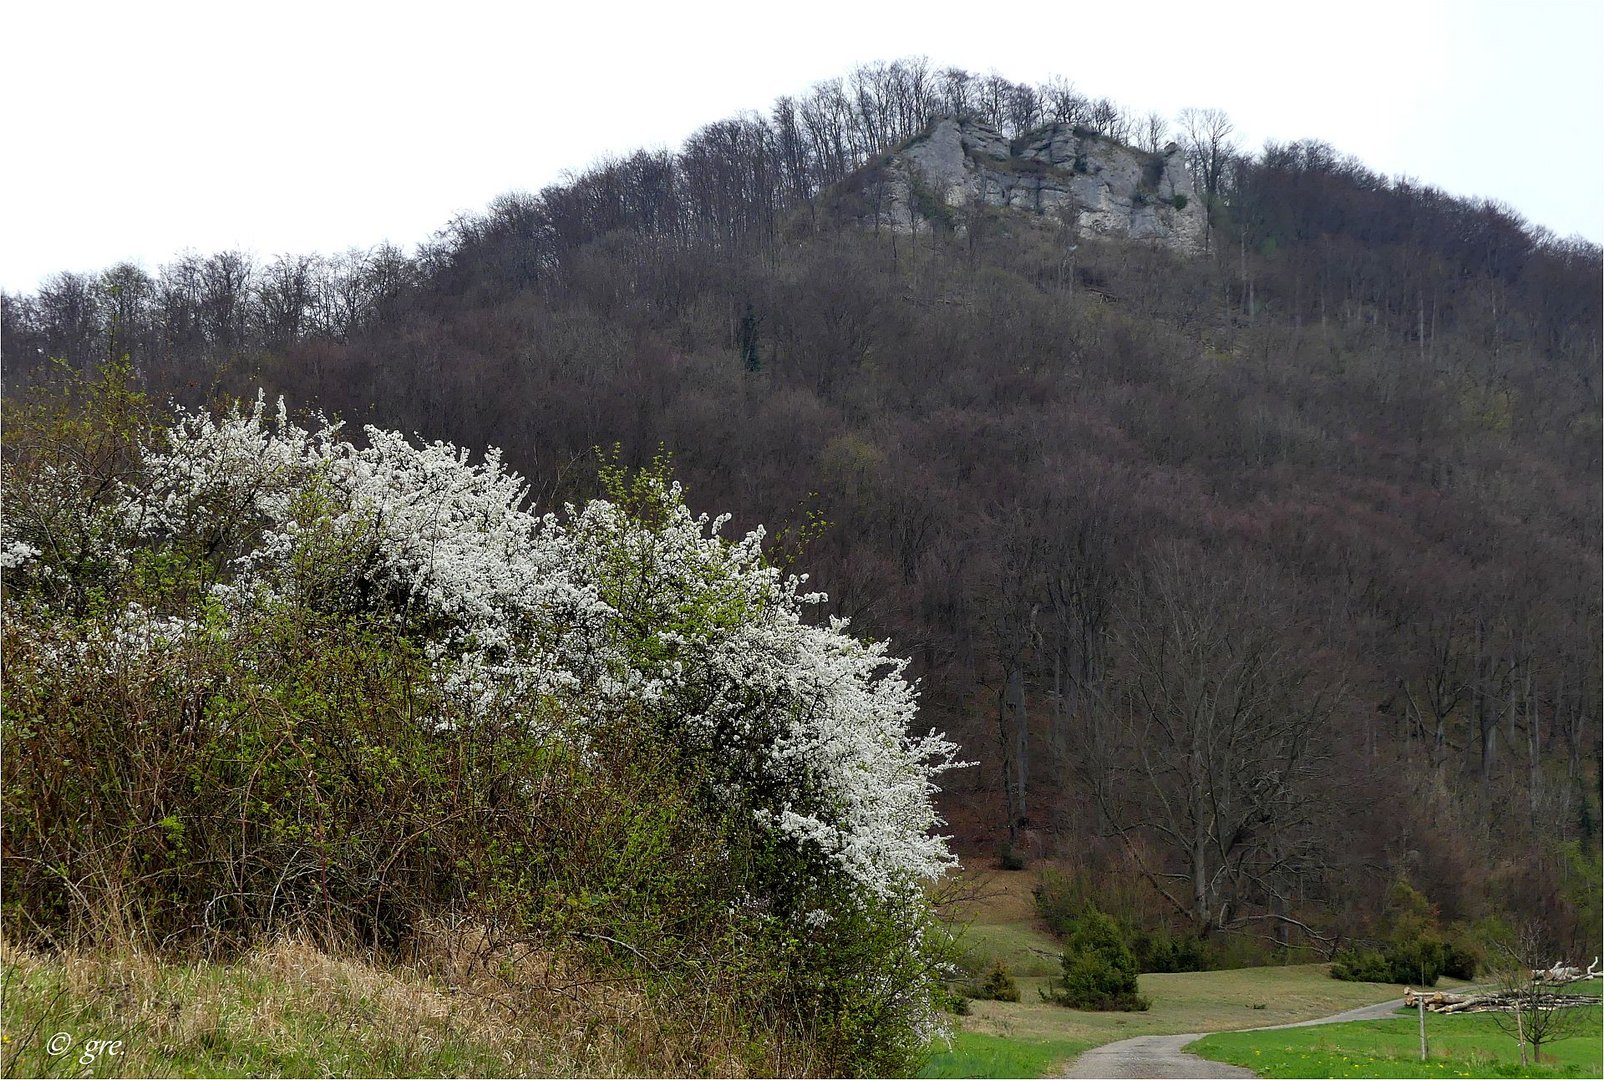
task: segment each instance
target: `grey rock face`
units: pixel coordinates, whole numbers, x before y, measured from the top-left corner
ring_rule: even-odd
[[[938,225],[963,230],[965,212],[977,206],[994,206],[1054,215],[1075,226],[1079,233],[1148,241],[1188,254],[1202,251],[1205,231],[1202,202],[1194,192],[1179,149],[1172,144],[1157,154],[1148,154],[1093,134],[1078,134],[1069,125],[1051,125],[1012,144],[986,125],[944,116],[897,154],[872,184],[874,207],[867,216],[884,227],[911,232]]]

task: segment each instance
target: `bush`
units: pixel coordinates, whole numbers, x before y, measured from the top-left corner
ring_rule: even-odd
[[[1486,956],[1484,947],[1469,933],[1462,929],[1457,929],[1446,942],[1442,974],[1455,979],[1472,980],[1485,968]]]
[[[1434,987],[1443,972],[1447,950],[1444,941],[1433,932],[1423,931],[1389,942],[1384,951],[1393,972],[1393,982]]]
[[[1085,909],[1093,904],[1110,916],[1134,955],[1138,972],[1172,972],[1211,970],[1220,966],[1216,948],[1194,934],[1177,934],[1157,918],[1146,902],[1139,883],[1112,877],[1093,882],[1086,873],[1045,869],[1033,892],[1037,911],[1053,934],[1067,940]],[[1144,921],[1159,923],[1154,929],[1143,925]]]
[[[905,1069],[927,1044],[944,957],[922,883],[952,861],[932,828],[931,780],[952,753],[938,737],[909,738],[914,692],[883,648],[804,621],[797,583],[766,564],[757,534],[727,542],[717,522],[693,516],[663,468],[632,476],[604,468],[609,495],[558,520],[528,514],[523,481],[487,459],[369,427],[359,449],[326,424],[305,430],[261,403],[222,417],[185,413],[168,429],[126,420],[144,401],[109,385],[59,411],[14,412],[7,401],[4,537],[3,704],[4,934],[50,948],[110,934],[137,946],[226,956],[291,929],[397,956],[426,926],[446,922],[493,926],[498,939],[665,1000],[699,1001],[809,1044],[819,1069],[887,1074]]]
[[[1083,883],[1081,875],[1045,868],[1031,891],[1037,913],[1054,935],[1060,938],[1066,937],[1078,916],[1091,900],[1090,889]]]
[[[1059,870],[1049,867],[1044,869],[1032,893],[1037,911],[1052,933],[1061,938],[1067,938],[1088,906],[1095,906],[1111,917],[1128,941],[1134,934],[1134,929],[1150,914],[1141,883],[1128,876],[1111,873],[1095,875],[1083,869]]]
[[[1194,935],[1172,935],[1166,927],[1155,931],[1139,931],[1132,936],[1132,949],[1139,971],[1157,973],[1190,972],[1213,970],[1217,966],[1208,943]]]
[[[1376,982],[1392,982],[1392,965],[1378,950],[1348,947],[1338,952],[1330,973],[1333,978],[1345,981]]]
[[[959,1016],[971,1015],[970,996],[963,992],[944,985],[935,991],[935,999],[937,1007],[943,1012]]]
[[[1187,194],[1182,193],[1178,193],[1173,196],[1171,202],[1174,208],[1179,211],[1185,209],[1189,202]]]
[[[1444,973],[1448,950],[1437,937],[1419,937],[1405,942],[1389,942],[1382,948],[1343,948],[1331,966],[1331,977],[1349,982],[1392,982],[1401,985],[1433,987]]]
[[[1017,984],[1001,959],[994,961],[981,981],[973,986],[973,991],[969,996],[975,999],[1014,1002],[1020,1001],[1021,997]]]
[[[1426,898],[1406,882],[1399,880],[1389,894],[1389,934],[1378,948],[1350,948],[1340,953],[1331,970],[1332,977],[1350,981],[1388,982],[1403,985],[1434,986],[1449,963],[1450,948],[1438,932],[1436,911]],[[1458,961],[1460,971],[1468,964],[1474,970],[1475,958],[1462,949]]]
[[[1062,958],[1062,976],[1042,992],[1043,999],[1074,1008],[1101,1011],[1145,1011],[1151,1003],[1139,994],[1135,960],[1113,920],[1094,906],[1090,906],[1080,916],[1070,934]]]
[[[1417,986],[1434,986],[1442,974],[1446,973],[1448,950],[1442,940],[1432,935],[1421,935],[1407,940],[1388,942],[1379,949],[1350,948],[1340,952],[1331,969],[1331,976],[1340,980],[1388,983]],[[1474,971],[1474,961],[1469,969]]]

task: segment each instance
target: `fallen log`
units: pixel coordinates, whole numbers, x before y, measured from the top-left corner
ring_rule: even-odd
[[[1485,1011],[1490,1008],[1501,1008],[1493,995],[1471,995],[1433,1010],[1445,1015],[1461,1012]]]
[[[1557,961],[1547,969],[1530,971],[1533,981],[1552,985],[1560,985],[1599,977],[1600,958],[1596,956],[1591,965],[1585,970]]]
[[[1597,1003],[1599,998],[1591,996],[1560,994],[1542,990],[1534,991],[1522,989],[1501,990],[1465,995],[1441,991],[1426,993],[1411,989],[1406,990],[1404,1001],[1406,1008],[1418,1008],[1422,1002],[1427,1011],[1446,1015],[1465,1012],[1508,1010],[1518,1007],[1545,1010],[1579,1006]]]
[[[1463,996],[1443,991],[1435,991],[1430,993],[1418,992],[1410,987],[1405,994],[1405,1005],[1410,1008],[1417,1008],[1422,998],[1428,1010],[1435,1011],[1442,1007],[1459,1003],[1463,1000]]]

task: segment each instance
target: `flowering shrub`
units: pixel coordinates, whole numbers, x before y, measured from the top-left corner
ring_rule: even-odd
[[[296,917],[340,921],[383,945],[441,910],[477,913],[548,941],[614,942],[589,961],[638,965],[652,972],[723,970],[758,1009],[803,1025],[841,1068],[899,1068],[930,1034],[937,959],[923,884],[953,864],[930,799],[956,748],[936,733],[911,735],[917,696],[887,647],[805,619],[817,597],[764,560],[762,531],[724,540],[725,519],[693,515],[665,470],[603,472],[609,497],[553,516],[529,513],[525,483],[492,450],[476,463],[465,450],[370,427],[355,442],[321,419],[304,428],[261,399],[222,415],[183,411],[167,426],[127,425],[114,470],[84,470],[84,455],[8,446],[4,534],[5,606],[8,927],[65,934],[103,900],[169,941],[227,929],[242,940]]]

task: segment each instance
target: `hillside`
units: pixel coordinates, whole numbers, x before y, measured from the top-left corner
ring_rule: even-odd
[[[198,256],[150,275],[122,266],[97,279],[65,275],[4,305],[8,399],[55,378],[48,356],[84,371],[126,353],[144,388],[191,403],[263,388],[305,408],[471,447],[499,446],[546,511],[599,493],[598,446],[639,467],[666,450],[696,509],[732,511],[732,535],[764,523],[771,557],[806,573],[857,635],[889,640],[922,690],[918,730],[941,729],[976,767],[946,776],[940,804],[966,860],[1065,858],[1169,931],[1212,939],[1266,938],[1308,960],[1371,930],[1393,881],[1407,878],[1450,920],[1542,918],[1573,956],[1599,950],[1601,262],[1598,247],[1539,234],[1508,209],[1390,180],[1316,142],[1241,153],[1197,115],[1170,156],[1112,104],[1009,84],[974,100],[917,95],[887,64],[853,76],[877,90],[854,112],[850,84],[702,129],[679,152],[638,153],[452,223],[416,257],[390,249],[259,262],[237,252]],[[994,132],[1015,176],[1035,133],[1081,129],[1132,162],[1159,153],[1189,239],[1174,245],[1073,220],[1006,195],[925,203],[895,164],[950,114]]]

